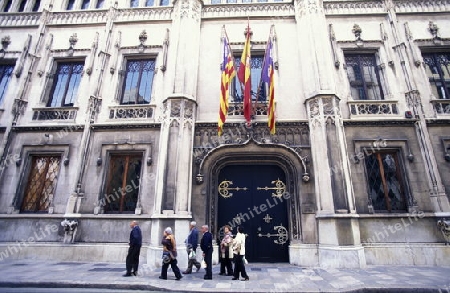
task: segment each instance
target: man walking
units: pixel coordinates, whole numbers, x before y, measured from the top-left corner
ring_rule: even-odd
[[[188,265],[187,269],[182,273],[185,274],[191,274],[193,265],[195,265],[197,269],[197,273],[202,265],[197,261],[196,256],[196,250],[198,246],[198,231],[196,227],[196,221],[191,221],[189,227],[190,231],[188,237],[185,242],[188,256]]]
[[[205,280],[212,280],[212,256],[213,252],[212,239],[212,235],[209,231],[209,227],[207,225],[203,225],[202,228],[203,237],[202,237],[200,245],[203,252],[204,262],[205,260],[206,266],[206,273],[204,277]]]
[[[131,221],[130,226],[131,229],[129,241],[129,248],[126,260],[126,273],[122,276],[127,277],[134,275],[137,276],[139,261],[140,250],[142,245],[142,234],[137,221]]]

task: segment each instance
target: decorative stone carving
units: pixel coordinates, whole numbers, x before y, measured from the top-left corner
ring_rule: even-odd
[[[350,109],[350,113],[352,116],[365,115],[399,115],[398,105],[398,101],[376,100],[369,101],[347,101]]]
[[[411,51],[413,55],[413,58],[415,66],[419,67],[420,66],[422,62],[415,49],[415,46],[411,43],[413,42],[413,38],[411,30],[410,30],[408,22],[405,22],[404,26],[405,28],[405,33],[407,41],[409,45]]]
[[[6,50],[9,45],[10,45],[11,41],[11,39],[9,35],[6,36],[1,39],[1,44],[3,49]]]
[[[162,64],[160,67],[161,71],[164,72],[167,68],[167,60],[168,52],[169,40],[170,32],[168,28],[167,27],[165,38],[163,42],[163,57]]]
[[[115,47],[111,56],[110,61],[112,64],[110,67],[110,74],[114,74],[115,71],[117,67],[118,58],[117,57],[119,53],[121,44],[121,35],[122,35],[121,31],[118,31],[117,39],[114,46]]]
[[[53,34],[50,33],[48,37],[47,43],[46,43],[44,52],[39,62],[37,73],[39,77],[42,77],[45,71],[45,66],[48,59],[48,55],[52,47],[53,41]]]
[[[441,232],[444,237],[447,244],[447,245],[450,244],[450,222],[449,220],[441,219],[443,220],[438,220],[437,225],[438,228]]]
[[[65,219],[65,220],[61,222],[61,226],[65,227],[64,228],[64,238],[63,242],[66,243],[74,243],[76,235],[78,225],[78,221],[77,220],[73,220]]]
[[[360,26],[358,24],[354,24],[353,29],[352,27],[352,32],[355,36],[356,40],[355,39],[355,44],[359,47],[363,46],[364,44],[364,43],[361,37],[362,30]]]
[[[337,47],[335,33],[333,28],[333,24],[329,24],[329,33],[330,41],[333,53],[333,58],[334,64],[336,68],[339,68],[340,64]]]
[[[67,54],[70,56],[72,56],[74,52],[74,47],[78,41],[78,38],[76,33],[75,33],[69,37],[69,41],[70,45],[67,51]]]
[[[139,38],[139,40],[140,44],[138,45],[138,49],[141,54],[144,50],[146,46],[144,44],[146,41],[148,37],[147,34],[146,30],[144,30],[140,33]]]
[[[99,34],[100,33],[96,32],[94,40],[92,44],[89,60],[88,66],[86,70],[87,75],[91,75],[92,73],[95,54],[97,50],[98,46],[99,38]]]

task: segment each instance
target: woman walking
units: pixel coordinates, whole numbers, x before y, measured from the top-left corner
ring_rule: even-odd
[[[223,229],[224,231],[224,236],[220,244],[221,262],[220,271],[219,275],[225,275],[225,269],[228,276],[233,276],[232,262],[231,260],[233,256],[233,252],[232,245],[233,240],[230,226],[226,225],[225,225]]]
[[[238,232],[233,242],[234,264],[235,262],[234,276],[231,280],[237,280],[239,279],[239,275],[240,273],[242,277],[242,281],[248,281],[249,279],[245,269],[244,259],[245,257],[245,234],[243,234],[244,230],[242,226],[238,226],[238,229],[237,227]]]
[[[170,265],[175,275],[177,281],[181,279],[182,277],[180,270],[177,265],[177,258],[176,260],[177,255],[175,238],[170,227],[167,227],[164,231],[162,242],[163,248],[163,261],[160,278],[166,280],[167,278],[167,270]]]

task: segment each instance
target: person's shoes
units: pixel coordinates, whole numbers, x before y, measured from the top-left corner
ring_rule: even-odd
[[[184,276],[180,276],[175,279],[176,281],[180,281],[183,277]]]
[[[122,276],[124,277],[129,277],[133,275],[131,273],[127,273]]]
[[[242,279],[240,280],[242,281],[249,281],[249,277],[247,277]]]
[[[131,273],[132,275],[137,276],[137,271],[135,271]]]
[[[168,279],[161,276],[159,276],[159,279],[167,280]]]
[[[234,276],[234,274],[233,273],[229,273],[229,274],[226,275],[228,276]]]
[[[197,272],[200,270],[201,266],[198,266],[196,269]]]
[[[223,276],[224,275],[226,274],[224,273],[219,273],[219,275]]]
[[[204,276],[204,280],[212,280],[212,277],[206,276]]]
[[[232,280],[238,280],[240,278],[233,277]]]

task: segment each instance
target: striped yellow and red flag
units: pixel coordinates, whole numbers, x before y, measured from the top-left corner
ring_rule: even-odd
[[[261,78],[263,83],[267,83],[268,87],[268,125],[271,134],[275,134],[276,130],[275,129],[275,117],[274,84],[274,64],[273,57],[272,53],[273,45],[271,38],[269,38],[266,49],[263,66],[262,72],[262,76]]]
[[[251,121],[252,108],[251,87],[251,66],[250,61],[251,57],[250,46],[250,28],[248,23],[246,35],[246,40],[242,54],[238,74],[238,78],[241,84],[241,88],[243,89],[244,93],[244,117],[249,125]]]
[[[231,50],[225,30],[224,28],[224,37],[222,38],[223,46],[223,57],[221,67],[221,86],[220,107],[219,112],[218,131],[218,135],[221,136],[223,132],[223,126],[225,122],[227,116],[229,104],[228,105],[229,93],[229,88],[230,84],[236,73],[234,66],[233,56]]]

